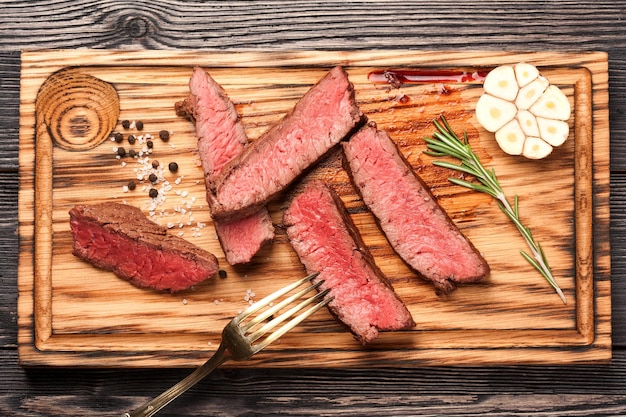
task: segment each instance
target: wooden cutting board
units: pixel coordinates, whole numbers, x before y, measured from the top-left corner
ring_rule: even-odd
[[[461,230],[469,237],[491,265],[492,274],[480,284],[463,286],[447,296],[437,296],[431,285],[421,280],[394,254],[341,168],[340,152],[334,152],[309,175],[324,178],[338,191],[376,260],[418,322],[415,330],[383,334],[369,347],[360,346],[324,309],[251,361],[230,366],[315,367],[590,363],[611,360],[609,205],[608,66],[606,53],[530,53],[382,51],[340,52],[237,52],[57,50],[22,53],[20,118],[19,263],[19,355],[23,366],[192,367],[206,360],[219,344],[221,330],[227,321],[252,301],[305,274],[280,225],[283,197],[268,206],[278,230],[275,241],[260,252],[249,265],[235,268],[227,265],[216,238],[204,198],[203,174],[198,162],[194,125],[174,113],[174,103],[186,97],[192,66],[203,66],[225,89],[238,109],[251,141],[277,120],[333,65],[343,64],[355,86],[357,100],[365,113],[390,134]],[[115,201],[133,204],[178,235],[216,254],[228,277],[212,279],[187,292],[172,294],[138,289],[110,273],[96,269],[72,255],[68,210],[77,204]],[[172,132],[168,143],[155,139],[151,160],[179,163],[179,172],[165,175],[172,185],[163,204],[153,209],[142,183],[131,193],[122,189],[141,166],[135,158],[116,159],[115,143],[108,140],[91,150],[73,151],[54,146],[50,154],[36,152],[48,144],[35,144],[35,98],[44,80],[56,70],[72,67],[112,84],[120,97],[120,120],[143,121],[144,130],[116,128],[118,132],[157,136],[162,129]],[[472,110],[482,91],[481,81],[439,80],[443,69],[477,75],[493,67],[522,61],[532,63],[567,95],[574,109],[569,140],[546,160],[536,162],[503,155],[492,136],[478,126]],[[514,227],[491,198],[451,185],[446,179],[454,173],[432,165],[433,158],[423,154],[423,137],[433,134],[432,120],[443,114],[458,133],[465,131],[484,164],[495,169],[508,197],[518,194],[521,218],[543,246],[557,280],[569,301],[564,305],[548,284],[518,253],[527,247]],[[371,72],[388,69],[434,71],[435,76],[423,83],[394,84],[370,79]],[[51,223],[51,233],[34,229],[35,205]],[[35,174],[50,181],[50,190],[35,188]],[[51,259],[49,271],[41,262]]]

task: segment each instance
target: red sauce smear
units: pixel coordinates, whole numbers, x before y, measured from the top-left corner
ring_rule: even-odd
[[[388,83],[398,88],[401,84],[416,83],[458,83],[483,82],[489,70],[469,72],[464,70],[441,70],[437,69],[429,70],[419,69],[421,70],[407,69],[386,69],[382,70],[374,70],[368,74],[368,81],[375,83]]]

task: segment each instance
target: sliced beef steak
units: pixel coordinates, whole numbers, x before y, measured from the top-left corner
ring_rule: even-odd
[[[159,290],[180,291],[188,288],[209,278],[218,271],[218,260],[210,253],[179,237],[166,234],[166,229],[151,221],[137,208],[129,205],[117,203],[103,203],[91,205],[78,205],[70,210],[70,224],[73,241],[73,254],[100,268],[112,271],[120,277],[139,287],[147,287]]]
[[[299,175],[323,156],[361,123],[364,117],[355,102],[354,89],[348,78],[347,73],[340,67],[335,67],[305,94],[288,114],[249,146],[225,168],[223,174],[212,184],[212,213],[214,218],[223,220],[245,216],[257,210],[294,181]]]
[[[302,190],[293,198],[284,213],[284,222],[289,240],[308,272],[320,272],[316,280],[325,280],[320,289],[331,288],[329,295],[336,297],[329,305],[330,311],[342,322],[346,324],[357,340],[365,344],[375,339],[380,331],[390,331],[410,328],[415,325],[411,315],[371,256],[338,196],[324,182],[312,181],[304,186]]]
[[[346,163],[346,167],[364,202],[373,213],[391,245],[405,262],[426,279],[431,281],[439,291],[446,293],[454,289],[457,284],[476,281],[486,276],[489,272],[488,264],[472,244],[455,225],[444,210],[439,205],[428,188],[410,166],[388,134],[371,124],[359,131],[346,142],[342,144]]]
[[[198,139],[198,148],[208,190],[210,182],[215,180],[225,165],[241,152],[248,143],[248,139],[235,107],[221,86],[202,68],[195,67],[189,82],[190,97],[182,102],[176,103],[176,111],[180,115],[194,120]],[[229,264],[233,265],[249,262],[262,246],[274,238],[274,228],[269,213],[264,206],[249,216],[235,221],[215,221],[214,224],[219,241]],[[206,198],[210,204],[212,199]]]

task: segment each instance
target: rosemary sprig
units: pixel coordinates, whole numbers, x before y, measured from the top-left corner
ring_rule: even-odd
[[[510,205],[497,179],[494,169],[489,170],[485,168],[477,156],[470,147],[466,132],[464,132],[463,140],[459,138],[442,115],[439,121],[433,122],[437,130],[431,137],[425,139],[428,149],[425,153],[437,157],[449,156],[459,160],[462,164],[458,165],[444,161],[434,161],[433,164],[442,167],[469,174],[475,177],[478,182],[473,182],[456,178],[449,178],[449,181],[457,185],[461,186],[490,195],[497,200],[500,208],[515,225],[529,246],[532,256],[524,251],[520,251],[522,255],[534,268],[538,270],[559,295],[562,301],[566,304],[566,298],[554,278],[543,250],[540,244],[536,242],[529,228],[524,226],[519,218],[518,196],[514,196],[514,205]]]

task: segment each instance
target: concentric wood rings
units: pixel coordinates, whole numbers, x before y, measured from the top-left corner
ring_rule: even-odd
[[[80,72],[75,68],[66,68],[53,73],[41,86],[36,101],[36,118],[38,126],[45,125],[53,141],[62,148],[77,151],[90,149],[102,143],[110,134],[116,125],[120,111],[119,98],[114,86],[98,78]]]

